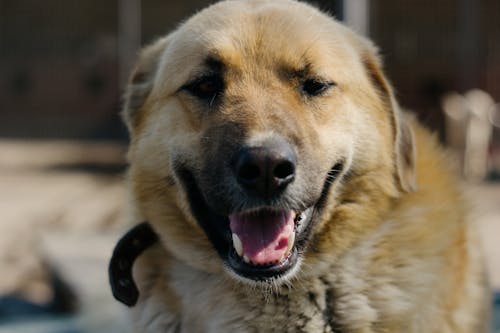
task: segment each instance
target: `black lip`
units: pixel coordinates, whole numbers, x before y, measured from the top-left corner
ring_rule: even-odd
[[[281,276],[293,268],[298,260],[299,254],[295,245],[290,255],[284,260],[278,264],[262,266],[257,266],[245,263],[233,250],[230,251],[227,260],[228,265],[234,272],[241,276],[257,281],[263,281]]]
[[[205,200],[193,174],[188,168],[183,165],[176,165],[175,170],[180,180],[187,195],[191,211],[197,222],[202,228],[218,253],[222,260],[238,275],[256,281],[265,281],[275,279],[284,275],[292,269],[297,264],[300,254],[304,252],[313,227],[318,221],[327,199],[330,187],[343,169],[343,163],[337,163],[330,169],[325,180],[321,194],[315,204],[311,206],[312,210],[309,214],[306,220],[300,222],[305,224],[305,228],[296,237],[295,244],[290,255],[285,260],[278,264],[263,266],[258,266],[247,264],[237,255],[233,249],[228,217],[218,214],[211,209]]]
[[[177,174],[181,181],[188,198],[190,208],[193,215],[198,223],[202,228],[220,256],[224,261],[232,246],[231,236],[229,232],[229,219],[225,216],[216,213],[209,207],[204,198],[192,172],[187,168],[183,166],[177,166],[175,169]]]

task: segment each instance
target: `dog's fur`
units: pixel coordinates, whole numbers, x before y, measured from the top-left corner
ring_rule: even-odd
[[[173,32],[142,51],[127,90],[124,117],[131,133],[129,183],[134,222],[149,221],[162,241],[144,253],[135,264],[134,275],[140,290],[139,302],[132,310],[137,332],[399,332],[486,332],[487,294],[482,262],[473,228],[453,172],[434,137],[399,109],[390,85],[382,72],[376,49],[371,43],[310,6],[296,1],[235,0],[218,3],[198,13]],[[297,175],[284,206],[300,205],[306,188],[310,197],[319,197],[324,181],[328,192],[297,267],[286,276],[266,282],[251,281],[232,272],[220,257],[195,217],[183,178],[175,169],[180,165],[188,169],[209,205],[222,212],[251,207],[231,183],[225,166],[236,146],[255,142],[276,135],[290,141],[298,155]],[[207,66],[223,74],[225,91],[203,102],[185,87],[203,72]],[[312,74],[336,83],[317,96],[305,96],[299,87]],[[336,179],[324,179],[336,161],[342,161],[344,167]]]

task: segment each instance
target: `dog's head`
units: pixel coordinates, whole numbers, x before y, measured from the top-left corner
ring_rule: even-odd
[[[386,202],[380,198],[395,198],[414,187],[412,134],[399,118],[399,112],[390,87],[381,71],[376,51],[370,43],[312,7],[298,1],[225,1],[212,6],[194,16],[169,35],[143,50],[127,89],[124,116],[131,134],[131,146],[129,151],[131,192],[140,215],[152,224],[167,248],[179,259],[202,270],[216,272],[224,269],[243,281],[281,282],[296,274],[301,260],[314,260],[308,252],[332,254],[363,233],[363,216],[374,217],[369,211]]]

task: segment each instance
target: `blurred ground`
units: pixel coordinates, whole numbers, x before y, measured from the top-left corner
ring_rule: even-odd
[[[123,179],[125,147],[111,143],[39,142],[0,141],[0,250],[0,271],[5,272],[0,280],[0,294],[13,295],[44,306],[37,311],[21,306],[19,311],[28,315],[10,320],[0,312],[0,332],[47,333],[107,332],[125,332],[117,324],[121,306],[113,300],[108,287],[107,263],[114,245],[124,228],[125,201]],[[78,296],[79,315],[75,317],[59,314],[54,321],[52,308],[48,308],[53,292],[48,278],[50,269],[61,275]]]
[[[107,273],[107,262],[116,241],[126,228],[124,224],[125,198],[123,180],[125,148],[118,144],[104,143],[50,142],[38,143],[11,141],[0,141],[0,269],[3,273],[0,282],[0,294],[21,296],[35,303],[42,304],[48,301],[52,295],[51,286],[47,284],[48,267],[55,270],[75,291],[79,299],[79,310],[77,316],[62,315],[52,316],[39,315],[32,317],[19,317],[13,319],[0,315],[0,332],[47,333],[126,332],[119,323],[123,322],[121,312],[122,306],[113,300],[108,286]],[[467,190],[473,204],[489,267],[492,285],[500,291],[500,183],[487,185],[470,185]],[[498,327],[496,332],[500,332],[500,321]]]

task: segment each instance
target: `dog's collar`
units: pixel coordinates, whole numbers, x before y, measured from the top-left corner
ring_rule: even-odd
[[[114,249],[109,265],[109,278],[113,296],[119,301],[130,307],[136,304],[139,296],[139,292],[132,275],[132,269],[134,262],[141,253],[148,248],[153,245],[158,241],[158,236],[147,221],[137,225],[127,232],[118,242]]]

